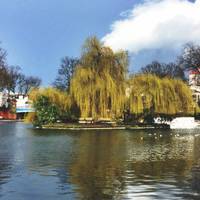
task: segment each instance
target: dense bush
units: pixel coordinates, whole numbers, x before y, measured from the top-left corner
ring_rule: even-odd
[[[74,115],[72,115],[70,110],[73,105],[71,103],[69,95],[65,92],[60,92],[62,91],[52,88],[48,88],[44,89],[36,89],[31,91],[29,96],[33,103],[34,109],[35,109],[35,113],[30,113],[26,116],[26,120],[29,121],[38,126],[45,124],[53,123],[57,121],[58,120],[67,119]]]

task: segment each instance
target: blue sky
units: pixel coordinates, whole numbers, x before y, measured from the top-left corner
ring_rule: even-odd
[[[0,0],[0,36],[1,46],[8,51],[8,63],[11,65],[18,65],[22,67],[24,73],[28,75],[36,75],[42,78],[44,86],[50,84],[54,79],[62,57],[69,56],[78,57],[80,54],[81,46],[87,37],[93,35],[97,35],[100,39],[115,31],[111,29],[111,25],[120,20],[126,20],[123,18],[130,18],[130,16],[121,16],[120,14],[127,11],[134,10],[134,6],[142,3],[142,1],[136,0],[75,0],[71,1],[67,0]],[[177,49],[172,49],[168,47],[156,47],[154,46],[150,49],[142,48],[138,53],[131,52],[131,61],[130,71],[136,71],[143,65],[155,59],[159,59],[162,61],[174,60],[177,53]]]
[[[100,38],[104,36],[109,29],[110,24],[119,17],[120,13],[124,10],[126,10],[133,6],[135,0],[100,0],[75,0],[71,1],[67,0],[0,0],[0,6],[1,10],[0,15],[0,36],[1,46],[8,51],[8,60],[9,64],[20,65],[26,74],[38,75],[42,78],[45,85],[52,82],[56,74],[57,69],[59,65],[61,57],[66,56],[79,56],[81,46],[87,36],[96,35]]]

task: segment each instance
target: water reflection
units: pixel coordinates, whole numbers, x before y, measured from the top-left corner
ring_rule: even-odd
[[[199,135],[196,135],[194,142],[193,150],[194,162],[194,166],[192,168],[192,187],[195,191],[200,192],[200,142]]]
[[[1,189],[1,185],[2,185],[8,181],[11,176],[12,172],[11,174],[13,163],[13,154],[15,147],[10,145],[12,142],[14,145],[14,138],[12,137],[12,133],[16,131],[15,130],[16,124],[11,124],[9,130],[10,131],[7,131],[7,127],[5,126],[7,123],[6,124],[1,122],[0,135],[0,173],[0,191]]]
[[[126,166],[126,161],[128,157],[126,145],[126,138],[123,134],[119,133],[109,133],[99,132],[95,134],[93,133],[82,133],[79,139],[79,144],[77,145],[76,158],[72,163],[70,167],[71,182],[79,186],[78,191],[81,195],[83,199],[102,199],[115,197],[117,195],[124,189],[125,176]]]
[[[162,198],[168,199],[188,196],[193,199],[193,192],[190,188],[190,183],[188,180],[190,177],[190,170],[192,167],[194,161],[193,152],[194,149],[199,148],[194,146],[194,137],[190,135],[184,135],[177,137],[175,132],[171,137],[169,133],[162,133],[163,137],[155,140],[154,133],[150,136],[143,132],[127,132],[119,133],[99,133],[95,135],[87,134],[82,134],[79,141],[80,143],[77,152],[79,156],[72,164],[71,169],[71,181],[77,185],[79,185],[79,192],[83,197],[83,199],[91,199],[118,198],[139,198],[150,197],[159,199]],[[161,134],[160,132],[156,132],[157,136]],[[143,138],[141,141],[141,135]]]
[[[7,197],[18,199],[24,198],[29,199],[34,195],[42,199],[90,199],[92,200],[113,199],[200,199],[200,136],[197,131],[190,132],[166,131],[83,131],[76,132],[62,131],[46,131],[34,130],[24,124],[18,123],[16,124],[8,124],[0,126],[0,179],[2,199],[8,199]]]

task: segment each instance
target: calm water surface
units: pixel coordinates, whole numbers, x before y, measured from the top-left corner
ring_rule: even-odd
[[[200,133],[198,130],[194,131],[168,131],[164,130],[156,131],[86,131],[55,131],[33,130],[31,126],[20,123],[12,123],[0,122],[0,199],[5,200],[22,200],[71,199],[95,200],[114,199],[178,199],[200,199]]]

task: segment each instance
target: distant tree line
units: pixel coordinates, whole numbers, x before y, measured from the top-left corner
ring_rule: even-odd
[[[23,74],[20,67],[18,66],[11,66],[7,64],[7,52],[3,49],[0,46],[0,91],[7,90],[13,92],[17,92],[21,93],[26,94],[30,91],[31,88],[37,88],[39,87],[41,83],[41,79],[35,76],[27,76]]]
[[[167,77],[169,78],[185,80],[186,79],[184,71],[184,69],[180,67],[181,66],[175,63],[171,63],[173,62],[167,64],[165,63],[161,63],[157,61],[154,61],[150,64],[146,65],[146,66],[141,68],[141,73],[150,74],[156,75],[157,76],[161,78]]]
[[[191,43],[189,43],[185,45],[184,44],[183,49],[181,55],[177,58],[176,62],[165,63],[161,63],[158,61],[154,61],[151,63],[141,68],[140,73],[154,74],[155,75],[160,77],[161,78],[167,77],[169,78],[180,79],[184,81],[188,79],[187,78],[185,75],[189,70],[194,70],[200,72],[200,45],[195,44]]]

